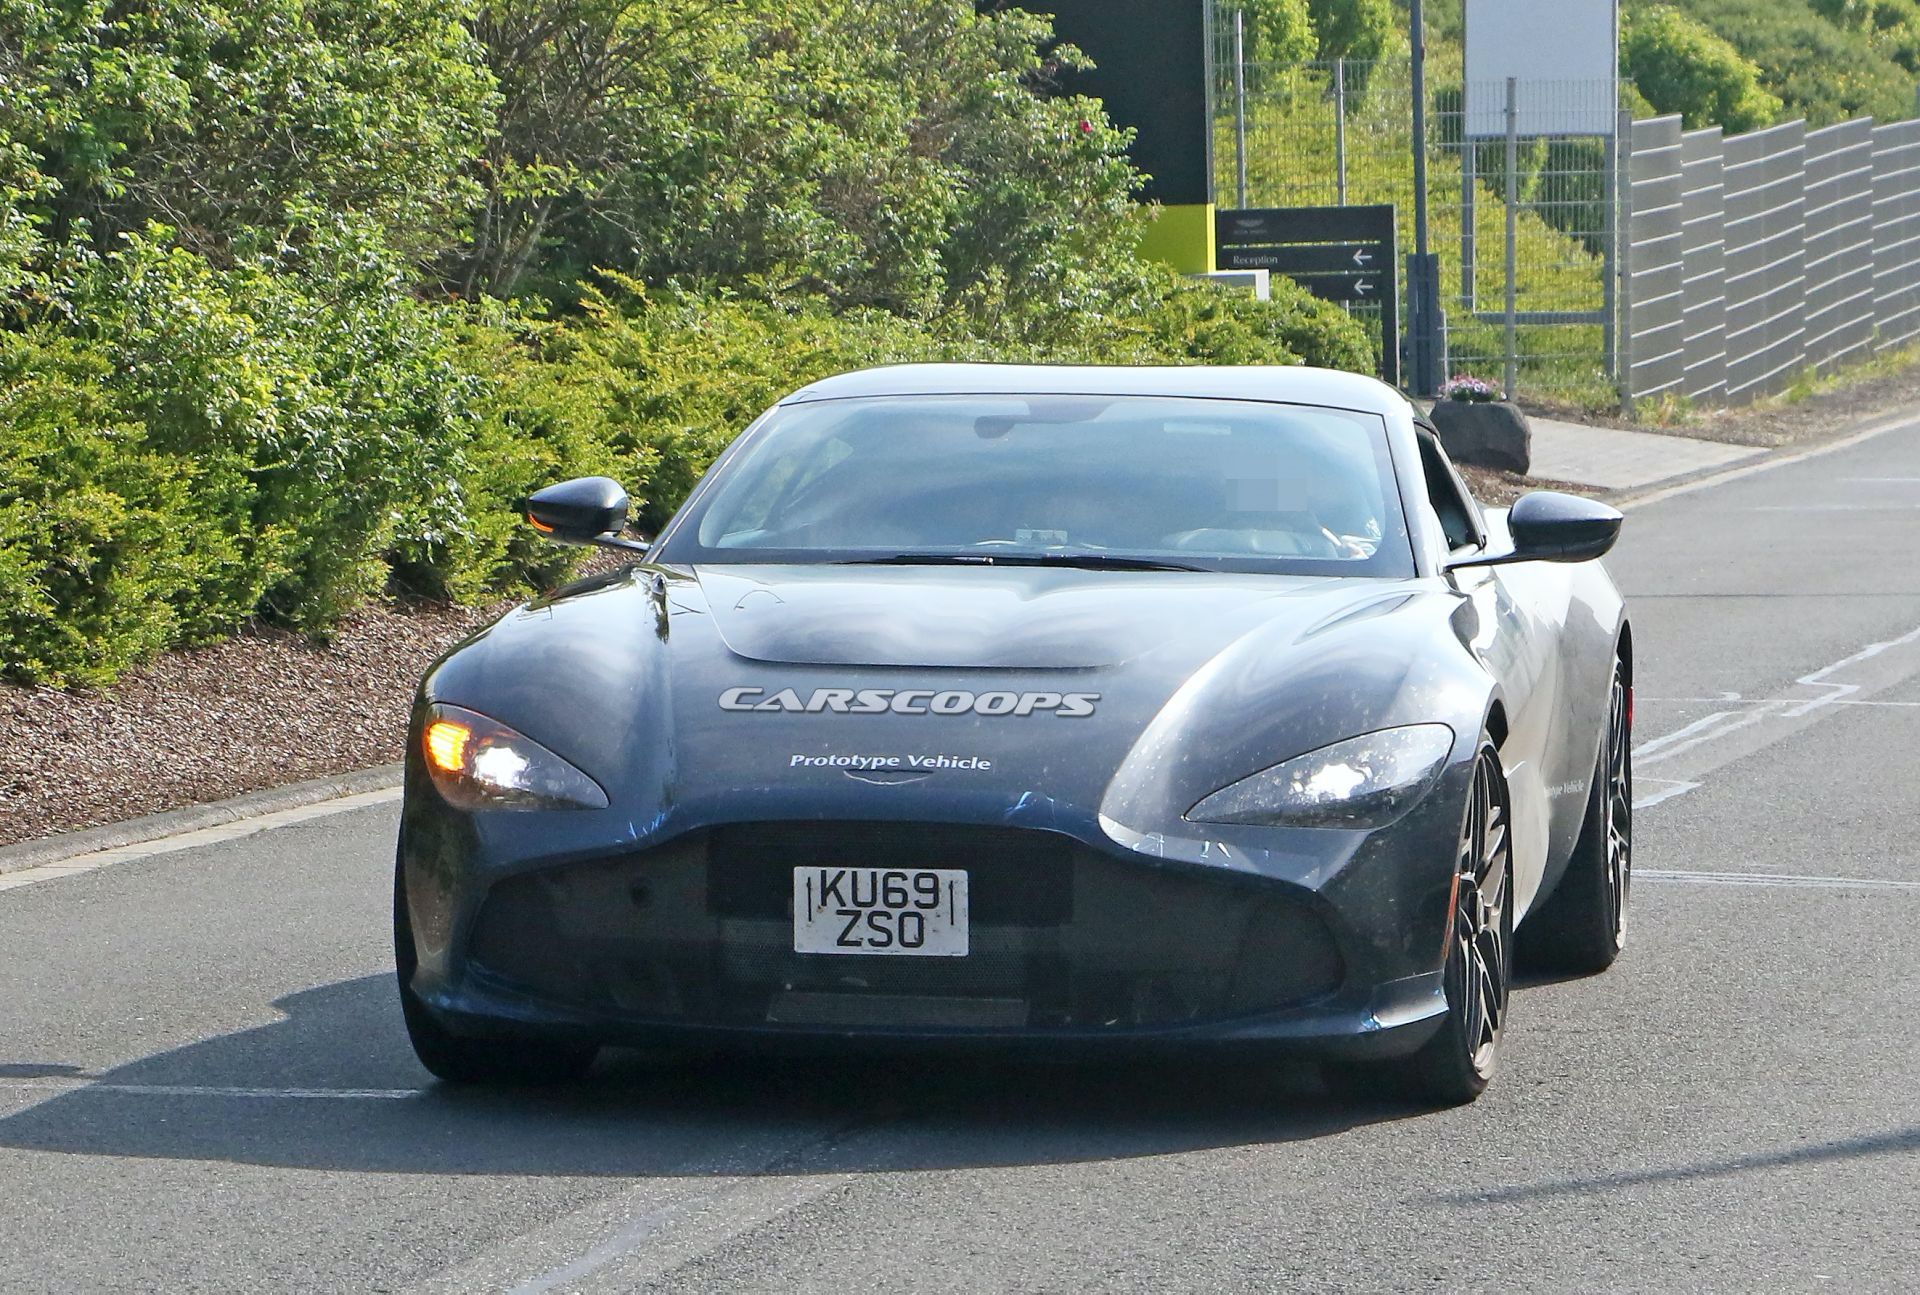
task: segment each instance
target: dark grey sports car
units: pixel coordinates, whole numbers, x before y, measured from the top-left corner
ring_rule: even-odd
[[[1605,968],[1620,949],[1629,876],[1632,641],[1621,599],[1600,564],[1622,521],[1605,505],[1544,492],[1483,512],[1405,398],[1371,379],[1305,369],[1136,369],[928,366],[857,372],[815,384],[782,401],[735,442],[653,542],[623,538],[628,498],[605,478],[564,483],[529,500],[530,522],[555,540],[634,549],[634,564],[516,609],[442,658],[421,685],[410,742],[395,898],[397,961],[406,1022],[421,1061],[447,1081],[534,1080],[580,1074],[608,1043],[1038,1044],[1047,1047],[1262,1045],[1411,1080],[1433,1101],[1471,1100],[1494,1072],[1517,936],[1523,953],[1579,971]]]

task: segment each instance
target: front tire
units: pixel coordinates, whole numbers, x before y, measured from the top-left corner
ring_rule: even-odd
[[[429,1072],[445,1083],[460,1085],[538,1086],[567,1082],[585,1076],[600,1051],[596,1045],[530,1038],[478,1038],[455,1034],[438,1023],[410,987],[418,961],[405,892],[403,870],[397,865],[394,892],[395,964],[404,1025],[416,1057]]]
[[[1572,975],[1596,974],[1609,969],[1623,949],[1626,936],[1626,914],[1631,886],[1632,791],[1630,702],[1623,664],[1616,662],[1609,697],[1607,728],[1602,741],[1583,826],[1562,879],[1541,907],[1529,917],[1521,933],[1522,954],[1529,968]]]
[[[1497,750],[1483,734],[1463,821],[1454,872],[1447,950],[1442,972],[1447,1011],[1439,1030],[1412,1058],[1394,1061],[1327,1066],[1329,1081],[1368,1092],[1387,1091],[1438,1106],[1458,1106],[1478,1099],[1494,1075],[1509,1004],[1513,941],[1510,805],[1507,783]]]
[[[1440,1031],[1412,1058],[1412,1076],[1420,1093],[1437,1105],[1460,1105],[1477,1099],[1495,1074],[1510,996],[1513,939],[1512,892],[1512,848],[1508,787],[1498,752],[1485,738],[1478,757],[1458,854],[1450,935],[1443,973],[1448,1012]]]

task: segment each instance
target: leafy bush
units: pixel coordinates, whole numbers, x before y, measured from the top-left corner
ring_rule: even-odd
[[[1350,112],[1359,111],[1359,95],[1364,94],[1371,77],[1372,65],[1386,56],[1399,38],[1401,23],[1392,0],[1307,0],[1316,40],[1315,58],[1324,61],[1345,59],[1357,64],[1347,71],[1348,86],[1356,97],[1350,101]]]
[[[466,520],[458,498],[448,488],[460,448],[469,433],[476,382],[453,366],[439,319],[361,249],[344,249],[313,267],[317,280],[247,265],[219,272],[191,252],[132,237],[124,251],[102,260],[82,285],[75,304],[85,335],[114,362],[108,388],[119,406],[142,421],[150,449],[197,463],[208,477],[225,483],[210,523],[235,537],[241,559],[209,567],[183,609],[183,624],[194,634],[216,632],[261,609],[302,629],[321,630],[382,581],[381,554],[429,545]]]
[[[1688,129],[1720,124],[1729,133],[1742,133],[1771,124],[1781,114],[1781,101],[1760,88],[1758,68],[1707,27],[1666,5],[1633,14],[1622,37],[1621,65],[1638,90],[1660,113],[1680,113]]]
[[[470,189],[462,171],[484,132],[492,84],[460,19],[461,9],[391,0],[161,0],[127,7],[104,0],[0,0],[0,85],[0,146],[44,180],[34,211],[56,238],[85,237],[101,252],[155,219],[175,227],[184,246],[224,259],[238,242],[274,246],[300,241],[308,227],[360,222],[396,247],[429,252],[453,239]]]
[[[140,424],[123,420],[102,392],[111,367],[105,358],[48,329],[31,334],[0,334],[0,492],[0,661],[10,677],[56,683],[88,683],[109,680],[132,663],[181,639],[176,602],[193,584],[195,568],[231,557],[225,536],[190,523],[197,478],[193,465],[146,451]]]
[[[1820,16],[1835,25],[1849,30],[1864,31],[1873,26],[1876,0],[1807,0],[1808,6]]]

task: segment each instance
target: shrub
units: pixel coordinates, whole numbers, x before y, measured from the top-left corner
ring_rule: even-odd
[[[1760,88],[1758,68],[1710,29],[1668,6],[1659,6],[1633,15],[1624,32],[1621,54],[1623,69],[1638,90],[1660,113],[1680,113],[1688,129],[1720,124],[1729,133],[1741,133],[1771,124],[1781,114],[1781,101]]]
[[[1821,17],[1841,28],[1859,31],[1868,30],[1874,23],[1877,0],[1807,0],[1809,7]]]
[[[429,545],[466,523],[453,471],[470,430],[476,382],[453,365],[439,318],[363,249],[342,248],[311,264],[312,278],[250,266],[220,272],[192,253],[140,236],[93,268],[74,302],[87,336],[114,361],[108,388],[119,405],[143,423],[150,449],[195,462],[224,487],[195,508],[214,510],[207,520],[236,538],[241,558],[207,569],[181,615],[190,634],[215,633],[260,610],[301,630],[322,631],[385,578],[379,556]]]
[[[563,577],[579,552],[552,545],[525,524],[521,504],[536,489],[573,476],[610,475],[638,488],[652,471],[645,458],[623,457],[614,447],[611,426],[615,374],[568,329],[491,305],[464,312],[454,330],[456,368],[479,379],[480,391],[472,409],[477,422],[457,468],[464,525],[440,533],[432,542],[410,545],[394,558],[395,583],[409,591],[464,600],[553,584]]]
[[[147,451],[141,424],[124,420],[103,393],[112,366],[104,356],[48,329],[0,337],[0,566],[0,677],[57,684],[102,682],[182,637],[177,603],[193,585],[198,567],[232,559],[230,536],[195,522],[192,502],[200,481],[193,465]]]
[[[741,294],[827,298],[840,307],[875,307],[922,317],[948,304],[993,265],[1038,291],[1059,295],[1090,265],[1096,274],[1128,255],[1136,174],[1125,158],[1126,137],[1091,99],[1051,94],[1053,72],[1079,56],[1053,44],[1050,22],[1018,8],[978,7],[968,0],[796,0],[786,4],[713,4],[705,0],[488,2],[476,27],[504,94],[500,128],[476,171],[486,191],[471,244],[448,259],[447,278],[465,293],[538,291],[567,304],[590,267],[611,268],[654,284],[724,282]]]

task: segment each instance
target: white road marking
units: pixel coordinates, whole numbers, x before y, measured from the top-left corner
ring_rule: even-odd
[[[853,1173],[826,1176],[742,1178],[724,1181],[701,1193],[642,1215],[575,1259],[511,1288],[513,1295],[544,1295],[557,1290],[577,1291],[588,1278],[605,1290],[631,1290],[638,1284],[663,1278],[675,1269],[854,1180]]]
[[[1658,752],[1674,743],[1687,739],[1729,717],[1730,712],[1718,712],[1692,722],[1682,728],[1646,742],[1634,748],[1632,754],[1637,761],[1645,761]]]
[[[402,790],[398,786],[359,793],[235,821],[138,844],[96,852],[0,875],[0,892],[97,870],[117,864],[189,850],[399,800]]]
[[[1871,644],[1797,678],[1794,683],[1814,695],[1750,700],[1734,698],[1698,699],[1701,704],[1740,706],[1739,710],[1718,710],[1634,747],[1634,760],[1642,766],[1657,766],[1667,774],[1669,762],[1680,761],[1665,778],[1647,779],[1663,785],[1663,790],[1635,800],[1636,808],[1648,808],[1698,788],[1705,774],[1785,738],[1838,707],[1870,705],[1909,706],[1914,703],[1879,702],[1859,694],[1893,687],[1920,671],[1920,660],[1906,662],[1859,682],[1839,682],[1832,677],[1920,644],[1920,626],[1895,638]]]
[[[1653,870],[1634,868],[1633,879],[1720,885],[1764,887],[1920,891],[1920,881],[1779,874],[1689,871],[1683,870]]]
[[[1660,788],[1648,794],[1636,796],[1632,807],[1637,810],[1648,808],[1698,788],[1701,784],[1696,782],[1642,778],[1635,779],[1641,784],[1650,783],[1661,784]]]
[[[416,1295],[462,1295],[473,1290],[506,1290],[522,1295],[590,1289],[627,1290],[661,1279],[680,1266],[856,1179],[850,1172],[807,1172],[807,1165],[828,1150],[892,1125],[884,1114],[876,1123],[834,1130],[759,1134],[713,1158],[703,1157],[644,1179],[521,1234],[506,1239],[413,1286]]]
[[[1828,705],[1861,691],[1861,685],[1835,684],[1825,682],[1828,675],[1880,655],[1886,651],[1920,641],[1920,626],[1893,640],[1868,645],[1847,658],[1800,677],[1796,682],[1804,686],[1837,689],[1832,695],[1816,699],[1785,713],[1788,718],[1797,717],[1821,706]]]
[[[145,1084],[123,1083],[75,1076],[25,1079],[0,1078],[0,1091],[43,1091],[53,1093],[108,1093],[143,1096],[232,1098],[278,1100],[402,1100],[423,1096],[424,1089],[323,1088],[275,1088],[217,1085]]]

